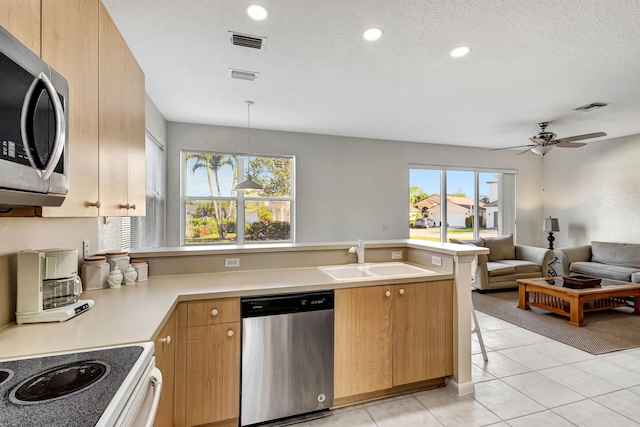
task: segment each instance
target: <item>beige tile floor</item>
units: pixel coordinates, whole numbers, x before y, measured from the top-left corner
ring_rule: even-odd
[[[484,362],[475,334],[472,342],[473,379],[475,383],[475,393],[464,396],[458,396],[446,388],[431,390],[338,409],[324,418],[298,423],[295,427],[350,427],[487,426],[506,427],[543,426],[547,427],[564,426],[640,426],[640,348],[595,356],[478,312],[478,319],[490,361]]]

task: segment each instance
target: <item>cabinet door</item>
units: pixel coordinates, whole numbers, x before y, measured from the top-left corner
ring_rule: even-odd
[[[42,58],[67,79],[69,86],[69,192],[62,206],[53,208],[49,207],[43,208],[42,216],[71,217],[98,216],[98,208],[90,204],[98,202],[98,18],[98,10],[99,0],[42,0]]]
[[[174,424],[174,405],[175,383],[176,359],[177,327],[176,321],[177,317],[175,310],[171,315],[154,341],[157,367],[161,371],[163,379],[163,385],[158,409],[154,423],[154,427],[172,427]]]
[[[334,398],[341,398],[386,389],[392,387],[392,327],[393,297],[391,287],[383,286],[366,287],[335,290],[335,342],[334,365],[335,373]]]
[[[146,215],[145,196],[145,154],[144,142],[145,123],[144,110],[145,106],[144,75],[119,31],[103,5],[100,3],[99,24],[99,172],[100,216],[142,216]]]
[[[191,426],[239,418],[240,349],[240,322],[229,323],[187,328],[187,357],[185,402],[186,400],[186,425]]]
[[[450,354],[447,350],[447,333],[452,328],[447,326],[449,306],[451,300],[448,295],[452,290],[451,281],[439,281],[434,282],[400,285],[394,285],[395,303],[394,336],[394,364],[393,385],[397,386],[446,376],[447,358]]]
[[[41,52],[40,37],[41,15],[40,0],[0,0],[0,25],[3,27],[32,51],[39,56]]]

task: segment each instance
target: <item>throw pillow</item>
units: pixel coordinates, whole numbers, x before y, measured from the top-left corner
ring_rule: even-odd
[[[489,248],[490,252],[488,256],[489,261],[510,260],[515,259],[515,248],[512,234],[493,238],[483,238],[484,243],[484,247]]]
[[[484,245],[483,239],[473,240],[465,240],[450,238],[449,241],[451,243],[468,245],[472,245],[480,247],[483,247]]]

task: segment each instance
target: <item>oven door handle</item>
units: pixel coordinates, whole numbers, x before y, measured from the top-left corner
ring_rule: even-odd
[[[148,417],[144,425],[146,427],[152,427],[154,422],[157,411],[159,405],[160,397],[162,389],[162,375],[160,370],[156,367],[154,367],[151,373],[150,379],[151,385],[154,389],[153,399]]]
[[[42,179],[48,179],[53,172],[62,154],[66,138],[66,123],[63,106],[58,97],[57,91],[45,73],[41,72],[33,81],[26,95],[23,105],[21,117],[21,129],[23,144],[27,155],[32,166],[38,170],[39,174]],[[41,80],[47,93],[53,105],[53,109],[55,122],[55,136],[53,148],[49,154],[46,164],[40,170],[36,161],[31,154],[35,152],[35,147],[31,147],[31,142],[29,136],[33,134],[27,130],[27,121],[31,110],[35,111],[35,105],[37,100],[33,99],[36,93],[36,88]]]

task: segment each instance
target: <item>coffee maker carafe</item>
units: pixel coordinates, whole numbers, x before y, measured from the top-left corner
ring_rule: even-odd
[[[78,300],[82,290],[81,280],[78,274],[78,254],[76,249],[48,249],[46,250],[30,250],[19,252],[17,256],[17,286],[18,290],[16,319],[18,324],[27,323],[65,321],[91,308],[94,304],[94,300]]]

